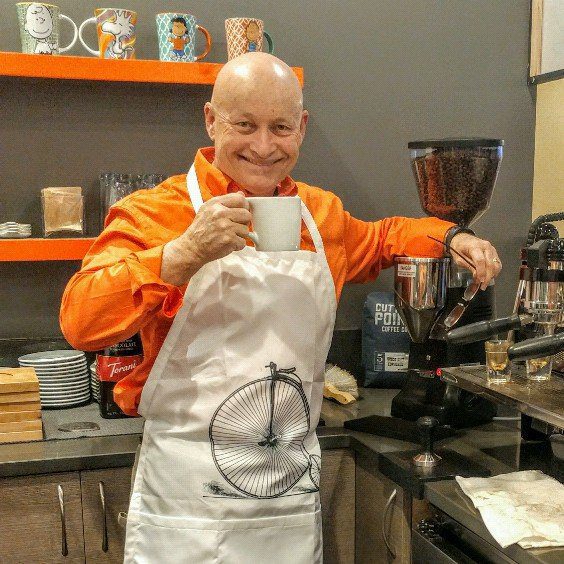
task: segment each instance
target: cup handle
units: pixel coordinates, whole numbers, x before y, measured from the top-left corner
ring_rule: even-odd
[[[259,238],[257,233],[251,231],[245,236],[249,239],[254,243],[254,244],[256,248],[259,244]]]
[[[85,26],[89,23],[96,23],[96,17],[91,17],[84,21],[80,26],[78,34],[79,35],[79,39],[84,48],[92,54],[99,57],[100,55],[100,51],[91,49],[85,42],[82,36],[82,33]]]
[[[70,22],[73,28],[74,32],[74,36],[71,42],[68,46],[59,48],[59,53],[62,53],[67,51],[71,49],[75,44],[78,38],[78,31],[77,27],[75,23],[72,19],[67,16],[63,14],[59,14],[59,18],[66,21]]]
[[[211,48],[212,41],[211,36],[207,29],[199,25],[196,25],[196,28],[204,34],[206,41],[206,46],[201,54],[196,56],[195,61],[198,61],[204,58],[209,52]]]
[[[268,45],[268,53],[271,54],[273,53],[273,42],[271,36],[265,31],[263,31],[263,34],[267,41]]]

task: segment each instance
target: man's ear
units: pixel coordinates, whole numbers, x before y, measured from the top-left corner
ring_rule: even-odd
[[[305,136],[307,124],[309,118],[309,114],[307,110],[303,110],[302,113],[300,124],[300,133],[302,143]]]
[[[216,120],[215,113],[212,106],[210,102],[206,102],[205,107],[204,105],[205,124],[208,135],[212,141],[214,141],[215,135],[215,124]]]

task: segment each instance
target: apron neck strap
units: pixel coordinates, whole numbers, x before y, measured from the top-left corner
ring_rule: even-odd
[[[324,248],[322,239],[316,224],[309,210],[302,200],[301,205],[301,211],[302,219],[310,233],[316,252],[324,255]],[[194,164],[193,163],[187,175],[187,186],[189,196],[195,211],[197,213],[203,204],[203,200],[200,187],[195,170]]]
[[[194,164],[193,163],[187,175],[187,184],[189,196],[196,214],[203,204],[203,200],[196,173]]]

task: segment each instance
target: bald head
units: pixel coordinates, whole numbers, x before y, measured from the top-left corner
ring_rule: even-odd
[[[276,190],[278,184],[290,173],[296,162],[306,129],[308,114],[303,108],[302,92],[298,79],[290,67],[272,55],[260,52],[254,52],[239,56],[226,64],[219,73],[213,91],[211,102],[206,103],[204,110],[208,134],[214,143],[215,151],[214,165],[227,175],[249,194],[270,197]]]
[[[244,54],[230,61],[222,68],[217,77],[213,90],[211,102],[213,106],[219,110],[228,110],[229,106],[244,102],[251,96],[264,98],[268,97],[274,105],[282,103],[294,106],[296,112],[301,113],[303,106],[302,90],[296,75],[286,63],[271,54],[260,52],[253,52]]]

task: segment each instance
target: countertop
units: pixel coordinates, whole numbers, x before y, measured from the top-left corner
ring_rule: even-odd
[[[133,464],[135,452],[140,440],[140,434],[128,434],[41,441],[0,446],[0,477],[129,466]],[[493,475],[510,472],[526,467],[540,469],[557,477],[562,481],[562,465],[551,460],[552,467],[543,467],[541,462],[546,461],[546,452],[524,452],[521,443],[520,433],[516,421],[495,421],[463,431],[453,437],[440,441],[440,447],[453,450],[488,468]],[[382,454],[397,451],[416,450],[418,446],[412,443],[343,429],[343,421],[370,415],[390,415],[390,402],[399,390],[360,389],[362,399],[345,407],[324,399],[321,414],[326,426],[318,427],[317,431],[322,450],[341,448],[351,448],[360,455],[378,459]],[[425,497],[440,509],[453,517],[480,536],[489,536],[478,513],[469,501],[453,480],[425,484]],[[564,562],[564,549],[524,550],[514,544],[505,552],[520,563],[539,562],[549,564]]]
[[[0,445],[0,477],[128,466],[133,464],[136,449],[142,436],[138,433],[107,434],[109,436],[88,436],[88,431],[81,431],[78,438],[72,438]],[[322,450],[338,448],[350,448],[353,440],[357,449],[368,455],[375,456],[380,452],[404,450],[408,444],[412,449],[417,447],[401,441],[346,431],[342,426],[345,420],[372,414],[389,415],[391,400],[399,390],[386,390],[364,389],[362,393],[362,399],[348,406],[342,406],[327,400],[323,401],[321,416],[326,425],[318,428],[318,436]],[[52,428],[56,421],[64,422],[71,418],[70,411],[75,415],[81,409],[84,413],[84,420],[91,421],[103,428],[115,421],[102,419],[92,405],[71,410],[52,410],[43,412],[44,428]]]

